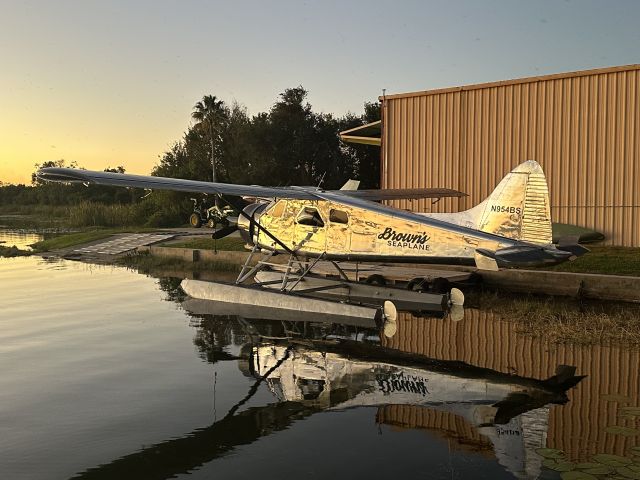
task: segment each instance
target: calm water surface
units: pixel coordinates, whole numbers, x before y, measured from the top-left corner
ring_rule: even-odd
[[[31,250],[30,245],[44,239],[43,235],[39,233],[31,231],[2,228],[0,225],[0,245],[9,247],[14,246],[23,250]]]
[[[634,479],[639,461],[636,408],[639,403],[638,352],[608,347],[553,347],[519,334],[515,325],[478,310],[469,309],[461,322],[401,315],[395,336],[388,338],[371,328],[284,321],[264,312],[243,312],[240,318],[230,305],[197,303],[181,297],[177,280],[151,278],[125,269],[29,258],[0,259],[1,306],[0,325],[0,478],[21,479],[80,478],[293,478],[489,478],[560,478],[561,463],[546,457],[559,456],[570,463],[600,461],[601,473],[592,470],[595,478],[606,478],[605,473]],[[566,367],[554,378],[558,365],[574,365],[576,376]]]

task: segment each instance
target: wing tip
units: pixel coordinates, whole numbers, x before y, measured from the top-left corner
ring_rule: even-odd
[[[36,177],[42,180],[52,182],[75,183],[85,183],[91,180],[84,177],[79,169],[75,169],[56,167],[50,167],[41,169],[36,172]]]

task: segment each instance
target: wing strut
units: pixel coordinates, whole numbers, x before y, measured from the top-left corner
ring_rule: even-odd
[[[274,241],[285,250],[288,254],[293,254],[292,250],[258,222],[254,219],[253,215],[249,215],[245,213],[243,208],[239,207],[238,205],[226,198],[221,195],[218,195],[221,200],[225,202],[225,203],[239,212],[239,214],[249,220],[250,225],[255,225],[258,229],[262,231],[270,238]]]

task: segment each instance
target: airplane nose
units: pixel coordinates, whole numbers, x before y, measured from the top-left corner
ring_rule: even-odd
[[[258,231],[257,232],[256,224],[267,205],[266,203],[256,202],[245,207],[239,216],[237,226],[241,237],[246,243],[255,244]]]

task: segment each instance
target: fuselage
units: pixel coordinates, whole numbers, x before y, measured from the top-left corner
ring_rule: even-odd
[[[481,231],[370,202],[325,193],[322,200],[280,199],[258,207],[253,214],[256,221],[291,250],[303,256],[316,257],[322,255],[328,259],[359,261],[377,261],[431,263],[458,263],[473,264],[478,250],[494,252],[514,247],[532,248],[556,253],[552,247],[547,248]],[[240,228],[247,231],[252,242],[262,248],[281,252],[286,250],[262,230],[257,228],[250,228],[249,221],[240,222]],[[555,263],[566,259],[565,252],[559,252],[561,259],[553,262],[544,260],[539,263]]]

